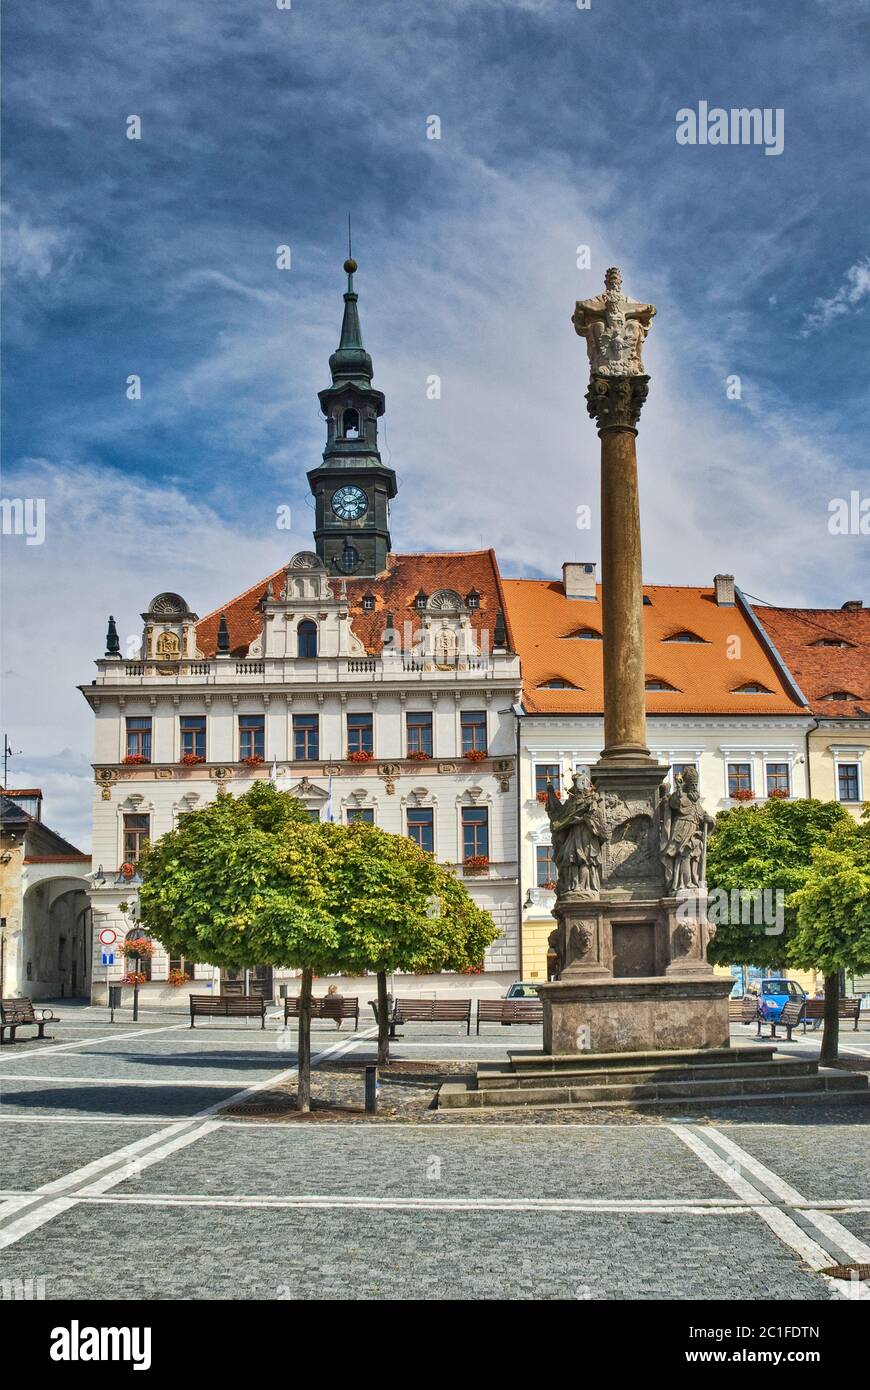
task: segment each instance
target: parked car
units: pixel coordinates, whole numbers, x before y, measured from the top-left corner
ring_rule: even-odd
[[[801,1001],[807,998],[806,993],[796,981],[785,978],[772,978],[760,981],[759,994],[759,1013],[764,1020],[771,1022],[778,1021],[786,1004],[795,1000]]]
[[[508,989],[504,997],[508,999],[537,998],[537,984],[525,981],[515,981]]]

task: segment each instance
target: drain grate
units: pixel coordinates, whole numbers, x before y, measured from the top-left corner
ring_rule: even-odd
[[[824,1275],[844,1280],[870,1280],[870,1263],[853,1263],[844,1265],[840,1264],[825,1268],[820,1271]]]

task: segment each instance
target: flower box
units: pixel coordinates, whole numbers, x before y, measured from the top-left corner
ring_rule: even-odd
[[[127,957],[153,957],[156,947],[148,938],[143,937],[125,941],[122,948],[123,954]]]
[[[473,749],[468,751],[465,755],[466,760],[475,763],[485,760],[487,756],[487,752],[484,750]]]
[[[191,753],[186,754],[182,755],[179,761],[182,766],[191,766],[205,763],[205,757]]]
[[[259,755],[253,755],[240,759],[243,765],[251,767],[259,766],[264,764],[264,758]]]
[[[463,863],[463,870],[466,875],[482,875],[487,873],[489,868],[489,861],[488,856],[482,855],[477,855],[466,858]]]
[[[753,791],[744,787],[743,789],[738,789],[731,795],[731,799],[740,802],[748,802],[755,799]]]
[[[774,789],[768,792],[768,799],[781,800],[789,799],[789,792],[783,789]]]
[[[175,987],[181,987],[188,983],[188,978],[184,971],[180,969],[173,969],[168,972],[167,981],[168,985]]]
[[[128,880],[133,878],[136,872],[136,866],[129,862],[124,862],[120,868],[120,873],[121,877]]]
[[[142,754],[128,754],[122,760],[123,765],[145,765],[150,763],[150,758]]]
[[[373,753],[366,750],[358,750],[348,753],[347,760],[356,763],[361,763],[373,761]]]
[[[148,981],[148,975],[144,972],[128,971],[122,978],[121,984],[132,986],[139,985],[145,985]]]
[[[422,751],[416,751],[408,754],[408,760],[421,761],[432,761],[432,755]]]

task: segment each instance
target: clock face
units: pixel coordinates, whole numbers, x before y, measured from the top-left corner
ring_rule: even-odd
[[[361,517],[368,508],[368,499],[366,493],[358,487],[351,485],[347,485],[340,488],[332,495],[331,504],[333,512],[342,520],[355,520]]]

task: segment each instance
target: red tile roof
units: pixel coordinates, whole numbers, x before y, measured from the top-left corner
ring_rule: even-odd
[[[491,649],[498,610],[506,611],[503,587],[493,549],[469,552],[439,552],[388,556],[388,569],[375,578],[346,579],[352,629],[370,655],[381,652],[387,612],[391,613],[400,644],[405,645],[405,623],[410,623],[411,642],[419,631],[419,617],[413,601],[421,587],[429,597],[440,589],[453,589],[463,598],[473,589],[479,593],[479,607],[471,612],[470,623],[476,634],[488,633]],[[259,604],[271,579],[275,593],[281,593],[285,571],[282,567],[197,623],[197,645],[204,656],[211,657],[216,653],[220,612],[226,613],[232,654],[243,657],[252,641],[259,635],[262,625]],[[361,602],[367,593],[374,597],[374,609],[365,611]],[[336,597],[341,591],[342,579],[329,579]],[[509,618],[505,611],[509,644],[512,650]]]
[[[798,609],[758,606],[753,610],[817,716],[835,719],[870,718],[870,609]],[[844,701],[825,699],[832,693],[842,691],[855,695],[856,699]],[[848,642],[846,647],[816,645],[830,640]]]
[[[673,690],[648,691],[646,702],[648,714],[805,714],[805,707],[795,698],[741,606],[717,606],[713,589],[677,586],[645,586],[644,593],[651,601],[643,608],[647,679],[666,682]],[[597,587],[595,600],[567,599],[561,581],[533,580],[503,580],[503,584],[514,641],[522,663],[525,709],[530,713],[600,714],[603,709],[603,642],[571,636],[583,627],[602,632],[601,587]],[[577,688],[545,690],[540,686],[551,679],[564,679]],[[703,640],[697,643],[667,640],[686,630]],[[740,693],[739,688],[753,683],[766,687],[770,694]]]

